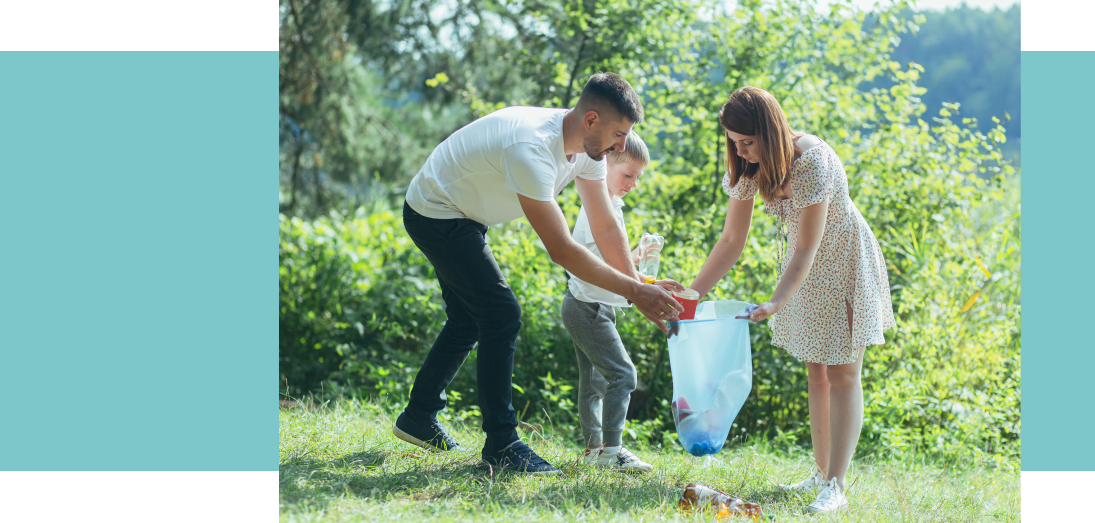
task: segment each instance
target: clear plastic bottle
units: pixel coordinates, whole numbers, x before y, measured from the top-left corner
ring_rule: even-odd
[[[649,233],[644,233],[639,242],[639,259],[638,268],[639,272],[643,274],[647,283],[652,283],[657,280],[657,275],[660,263],[660,252],[664,244],[664,237]]]
[[[727,520],[730,516],[747,517],[755,521],[759,520],[765,516],[759,504],[753,503],[747,503],[742,500],[702,485],[688,483],[678,502],[678,507],[683,511],[704,510],[708,508],[715,509],[717,520]]]

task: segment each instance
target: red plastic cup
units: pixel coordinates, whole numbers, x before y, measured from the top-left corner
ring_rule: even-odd
[[[672,402],[672,409],[678,423],[692,414],[690,407],[684,396],[682,396]]]
[[[683,293],[675,292],[672,293],[677,302],[681,304],[684,308],[684,311],[679,314],[678,319],[681,320],[693,320],[695,316],[696,311],[699,301],[698,293],[692,289],[686,289]]]

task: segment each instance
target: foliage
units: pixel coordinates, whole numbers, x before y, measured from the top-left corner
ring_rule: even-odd
[[[697,272],[721,230],[726,198],[719,184],[725,145],[714,114],[727,94],[744,84],[768,88],[782,101],[794,127],[816,134],[831,144],[845,162],[853,200],[874,229],[888,261],[898,326],[887,333],[887,345],[870,347],[864,369],[867,417],[860,449],[864,454],[928,454],[944,459],[1010,461],[1019,453],[1019,242],[1017,177],[1000,153],[1006,131],[999,125],[982,130],[953,103],[926,113],[920,66],[889,60],[898,36],[916,28],[903,2],[869,16],[840,2],[822,14],[807,0],[766,3],[749,0],[727,13],[704,3],[647,4],[633,12],[611,1],[577,3],[556,11],[528,2],[525,15],[553,22],[533,25],[512,68],[542,72],[543,95],[561,104],[577,78],[600,68],[625,73],[643,98],[648,120],[636,130],[650,143],[654,159],[641,185],[627,197],[629,236],[655,230],[667,239],[662,273],[687,284]],[[337,214],[311,222],[281,217],[282,371],[291,391],[318,390],[322,382],[350,395],[389,395],[403,398],[443,319],[442,303],[428,263],[410,243],[393,212],[377,209],[346,220]],[[522,305],[523,319],[514,371],[514,405],[522,419],[574,430],[573,387],[578,375],[571,344],[557,312],[566,284],[565,271],[553,265],[526,221],[518,220],[490,230],[489,243]],[[759,438],[790,447],[809,443],[805,368],[771,343],[767,325],[753,327],[754,388],[731,434],[738,441]],[[658,445],[674,442],[668,404],[672,384],[664,337],[635,311],[622,312],[618,325],[647,392],[634,398],[630,436]],[[713,298],[764,301],[775,287],[774,225],[757,205],[750,239],[741,260],[713,291]],[[450,406],[460,417],[475,418],[474,352],[453,382]],[[616,49],[601,41],[587,55],[579,42],[597,24],[615,27]],[[569,218],[577,215],[577,193],[568,189],[559,200]],[[469,95],[469,111],[487,111],[495,102]],[[860,89],[879,76],[889,79],[891,88]],[[435,74],[435,87],[457,82]],[[347,287],[336,293],[325,290],[331,283]]]
[[[337,214],[311,222],[279,216],[279,366],[283,390],[294,397],[318,389],[325,380],[356,385],[381,394],[405,395],[413,378],[413,369],[407,366],[429,341],[421,336],[436,336],[443,323],[443,309],[432,270],[399,225],[401,218],[389,211],[368,213],[362,208],[355,216],[345,219]]]
[[[285,214],[316,218],[330,210],[350,209],[401,192],[436,143],[472,118],[462,101],[465,92],[450,88],[456,83],[476,92],[519,92],[529,83],[503,61],[509,54],[512,35],[504,36],[503,18],[512,16],[498,3],[491,0],[459,0],[448,4],[448,12],[439,16],[435,3],[424,0],[280,0],[279,44],[280,208]],[[423,89],[426,79],[436,79],[443,72],[446,80]]]

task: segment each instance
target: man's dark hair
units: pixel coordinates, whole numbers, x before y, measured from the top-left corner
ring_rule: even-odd
[[[644,114],[640,99],[630,84],[618,74],[599,72],[592,75],[585,86],[577,103],[576,107],[584,111],[592,110],[600,112],[607,110],[616,113],[611,116],[623,116],[637,125],[644,120]]]

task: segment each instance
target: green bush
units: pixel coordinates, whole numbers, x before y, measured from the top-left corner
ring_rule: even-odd
[[[824,16],[807,1],[785,2],[780,10],[750,0],[730,14],[703,21],[685,9],[642,26],[653,43],[650,52],[600,56],[595,67],[625,72],[643,97],[648,120],[637,130],[649,142],[654,158],[641,185],[626,198],[629,236],[655,230],[667,238],[662,274],[686,284],[695,276],[721,231],[727,199],[719,184],[724,143],[714,115],[727,93],[744,84],[766,87],[782,100],[792,124],[828,140],[846,164],[852,197],[874,230],[889,264],[897,327],[886,333],[887,344],[868,348],[864,371],[866,416],[860,452],[901,456],[922,454],[945,460],[986,460],[1013,465],[1019,453],[1019,233],[1018,178],[999,153],[1006,136],[999,123],[983,130],[951,103],[926,120],[917,64],[901,65],[887,60],[894,41],[914,23],[896,17],[903,4],[869,19],[862,13],[839,8]],[[443,305],[429,264],[409,241],[396,214],[382,209],[345,217],[334,215],[311,222],[280,218],[281,386],[296,396],[306,391],[405,398],[417,369],[443,323]],[[490,230],[489,243],[524,310],[514,370],[514,406],[523,420],[557,425],[578,437],[574,403],[577,374],[572,345],[557,314],[566,283],[565,271],[553,264],[525,219]],[[809,444],[805,367],[771,342],[766,324],[753,326],[754,388],[730,434],[734,439],[763,438],[781,445]],[[620,315],[619,328],[647,391],[637,399],[629,436],[655,446],[674,440],[668,405],[672,388],[664,336],[638,313],[629,310]],[[758,203],[748,244],[740,261],[712,292],[715,299],[768,300],[776,284],[774,225]],[[474,352],[450,386],[451,416],[476,418]],[[569,220],[577,216],[578,195],[569,189],[558,198]],[[883,74],[895,82],[893,88],[859,91],[859,86]],[[567,75],[546,81],[566,85]],[[471,96],[472,108],[488,107]]]
[[[280,365],[282,389],[294,397],[320,390],[323,385],[362,388],[374,393],[405,395],[413,378],[413,369],[405,365],[421,358],[423,345],[430,343],[444,322],[443,304],[430,266],[403,231],[400,217],[389,210],[366,214],[364,208],[348,220],[337,214],[311,222],[279,215],[279,287]]]

